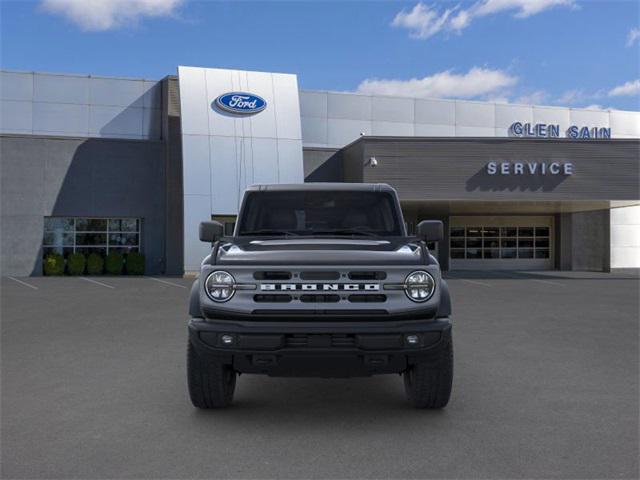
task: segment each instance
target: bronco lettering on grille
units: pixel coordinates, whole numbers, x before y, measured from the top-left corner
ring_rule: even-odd
[[[260,291],[380,291],[380,285],[373,283],[276,283],[278,284],[270,283],[266,284],[260,284]]]

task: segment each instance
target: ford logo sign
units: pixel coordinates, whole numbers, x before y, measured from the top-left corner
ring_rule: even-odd
[[[264,99],[256,95],[244,92],[230,92],[221,95],[215,99],[214,103],[216,107],[227,112],[235,114],[248,115],[257,113],[265,109],[267,104]]]

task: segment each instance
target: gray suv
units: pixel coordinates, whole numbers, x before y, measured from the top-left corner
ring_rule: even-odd
[[[403,374],[406,393],[413,405],[420,408],[442,408],[448,403],[452,386],[453,364],[450,295],[436,259],[428,252],[427,243],[442,241],[443,227],[440,221],[424,221],[418,224],[416,237],[408,237],[396,191],[386,184],[332,184],[315,183],[294,185],[259,185],[251,187],[245,192],[233,236],[225,236],[223,226],[215,221],[200,224],[200,240],[213,244],[211,253],[203,260],[199,277],[193,284],[189,305],[188,383],[191,402],[198,408],[224,407],[232,402],[237,374],[248,373],[287,376],[350,377],[394,373]]]

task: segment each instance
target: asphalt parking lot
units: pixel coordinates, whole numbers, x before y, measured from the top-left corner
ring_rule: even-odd
[[[200,412],[190,405],[185,380],[186,314],[189,280],[177,278],[1,278],[2,478],[612,478],[638,478],[639,361],[639,285],[637,272],[610,273],[468,273],[449,275],[454,307],[455,377],[451,404],[442,411],[413,410],[405,400],[401,378],[395,375],[346,380],[280,379],[246,375],[239,378],[235,406],[225,410]]]

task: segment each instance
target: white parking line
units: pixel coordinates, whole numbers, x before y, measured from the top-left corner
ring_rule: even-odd
[[[80,277],[81,279],[86,281],[92,283],[108,288],[113,289],[115,289],[115,287],[111,285],[106,284],[95,280],[84,277]]]
[[[492,288],[492,285],[487,283],[477,281],[473,280],[465,279],[460,279],[464,282],[483,286],[487,287]]]
[[[560,286],[565,287],[566,285],[561,283],[547,280],[533,279],[531,279],[532,281],[540,283],[552,285],[556,286]]]
[[[39,290],[37,289],[39,288],[26,282],[20,280],[16,278],[9,276],[8,278],[18,283],[35,290]]]
[[[187,287],[186,286],[171,282],[155,278],[151,277],[146,277],[157,282],[172,286],[174,286],[180,288],[187,289]]]

